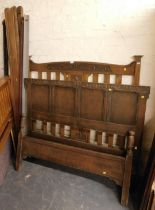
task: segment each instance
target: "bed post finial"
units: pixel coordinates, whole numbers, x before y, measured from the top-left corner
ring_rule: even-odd
[[[141,62],[141,60],[143,56],[144,55],[136,55],[135,54],[134,59],[136,62]]]
[[[135,70],[134,74],[133,85],[139,85],[140,78],[140,74],[141,62],[141,58],[144,56],[140,55],[136,55],[134,56],[135,64]]]

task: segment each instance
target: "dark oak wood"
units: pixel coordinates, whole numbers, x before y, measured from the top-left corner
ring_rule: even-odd
[[[137,61],[125,66],[87,62],[76,62],[72,63],[66,62],[62,62],[43,64],[35,64],[30,61],[30,77],[33,70],[37,71],[39,76],[38,79],[25,79],[25,86],[27,91],[28,131],[28,135],[24,138],[19,138],[19,147],[16,166],[18,170],[24,156],[30,156],[55,162],[82,170],[84,170],[104,176],[106,176],[113,180],[122,187],[121,203],[126,206],[128,202],[132,165],[132,161],[135,147],[140,151],[141,138],[143,126],[146,102],[151,88],[144,86],[121,85],[122,75],[132,75],[134,83],[138,83],[138,73],[140,69],[136,67]],[[116,75],[116,84],[109,84],[111,73]],[[98,83],[98,74],[104,74],[105,79],[104,83]],[[47,79],[42,78],[42,72],[47,73]],[[55,73],[55,80],[50,78],[50,73]],[[89,75],[93,75],[92,83],[88,81]],[[60,81],[62,74],[60,78],[60,73],[64,74],[64,79]]]
[[[130,185],[131,174],[132,166],[133,153],[129,150],[126,156],[125,164],[124,175],[122,187],[122,193],[121,200],[121,204],[126,205],[128,204],[129,191]]]
[[[135,146],[140,150],[140,138],[142,134],[144,120],[146,101],[148,97],[149,93],[149,87],[140,86],[118,85],[120,86],[102,84],[98,84],[82,82],[64,81],[41,80],[33,79],[25,79],[25,83],[27,88],[28,94],[28,112],[31,116],[28,116],[29,125],[32,125],[32,120],[51,121],[49,122],[60,123],[64,125],[69,125],[74,128],[81,127],[85,127],[89,129],[95,129],[102,132],[106,129],[113,131],[117,131],[118,134],[124,134],[130,130],[136,130]],[[31,126],[27,128],[31,133]],[[44,100],[40,100],[40,98],[44,98]]]

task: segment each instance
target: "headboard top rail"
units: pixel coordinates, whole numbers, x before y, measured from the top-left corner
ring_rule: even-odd
[[[103,74],[104,76],[104,83],[108,84],[109,82],[110,84],[110,75],[116,75],[115,84],[118,84],[116,85],[122,84],[122,76],[132,76],[132,84],[135,85],[139,85],[140,70],[141,58],[143,56],[134,56],[134,61],[129,64],[125,65],[112,64],[108,63],[91,62],[79,61],[71,62],[67,61],[59,62],[39,63],[35,63],[31,59],[29,64],[30,70],[30,78],[31,76],[31,72],[37,72],[38,74],[38,78],[42,80],[42,73],[46,73],[48,79],[52,79],[50,73],[54,72],[56,75],[55,77],[58,81],[61,78],[60,73],[64,75],[64,80],[74,80],[87,81],[89,76],[92,74],[93,76],[93,82],[98,82],[99,78],[99,74]]]

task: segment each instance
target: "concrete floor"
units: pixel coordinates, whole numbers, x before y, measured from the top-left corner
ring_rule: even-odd
[[[22,169],[18,172],[15,171],[11,165],[9,169],[4,183],[0,188],[0,210],[128,210],[132,210],[131,204],[129,204],[129,207],[121,207],[119,200],[120,193],[119,195],[118,189],[114,183],[102,177],[90,174],[48,163],[48,167],[46,167],[47,162],[38,162],[42,165],[38,165],[36,161],[23,161],[23,165]]]

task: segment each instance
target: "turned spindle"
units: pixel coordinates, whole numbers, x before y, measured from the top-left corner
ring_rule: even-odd
[[[134,146],[135,132],[134,131],[130,131],[128,136],[127,147],[129,150],[132,150]]]

